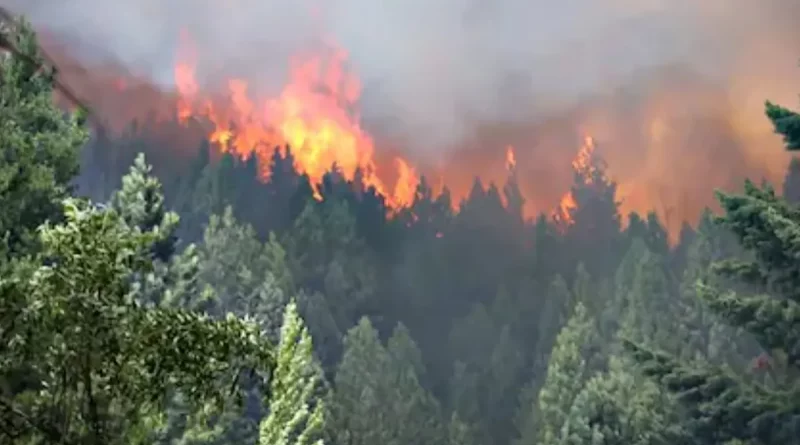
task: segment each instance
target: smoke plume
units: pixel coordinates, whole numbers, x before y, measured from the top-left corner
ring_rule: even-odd
[[[37,28],[44,29],[87,68],[113,63],[165,90],[173,89],[173,66],[180,28],[189,29],[200,52],[200,82],[208,88],[223,88],[226,76],[243,77],[265,91],[277,91],[285,80],[290,56],[314,39],[331,39],[348,51],[352,68],[364,85],[360,112],[370,132],[433,164],[461,162],[465,168],[444,172],[451,182],[465,182],[486,164],[477,153],[489,147],[498,152],[511,143],[538,183],[527,184],[532,202],[553,202],[568,184],[569,160],[587,131],[595,136],[621,188],[628,210],[663,206],[689,218],[710,201],[710,189],[735,183],[744,175],[780,180],[786,159],[761,112],[766,98],[794,106],[798,86],[800,37],[796,21],[800,16],[800,4],[794,0],[562,0],[441,0],[437,1],[307,0],[73,0],[69,2],[0,0],[9,9],[26,15]],[[496,170],[503,170],[499,156]]]

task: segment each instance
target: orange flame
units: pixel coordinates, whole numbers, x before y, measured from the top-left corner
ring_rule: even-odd
[[[393,210],[411,203],[419,180],[417,173],[406,160],[399,158],[394,159],[394,173],[397,179],[391,189],[379,174],[373,140],[360,126],[358,114],[353,111],[360,95],[361,86],[358,80],[344,69],[348,55],[344,50],[329,45],[327,57],[316,55],[299,56],[291,60],[290,80],[277,97],[253,100],[247,81],[232,78],[227,84],[229,96],[226,102],[215,101],[198,95],[199,90],[195,75],[196,61],[191,41],[184,32],[183,46],[185,50],[174,72],[179,94],[177,115],[184,123],[191,117],[202,117],[214,126],[207,138],[223,151],[235,153],[245,158],[253,154],[262,157],[270,155],[274,147],[289,145],[292,149],[297,169],[307,174],[315,188],[315,197],[320,198],[318,186],[323,176],[335,163],[346,179],[352,180],[359,169],[365,187],[372,187],[385,198],[388,206]]]
[[[508,171],[513,170],[516,166],[516,158],[513,146],[509,145],[506,150],[506,164]]]
[[[227,97],[222,99],[204,94],[197,77],[197,54],[189,33],[181,34],[181,56],[173,71],[178,93],[176,116],[185,124],[191,119],[206,121],[210,126],[206,138],[216,147],[244,158],[254,155],[265,161],[270,157],[275,147],[291,146],[296,170],[309,175],[316,199],[322,199],[318,184],[334,164],[347,180],[353,180],[358,170],[364,188],[372,188],[384,198],[391,213],[413,204],[420,179],[416,170],[408,160],[396,156],[392,163],[378,164],[374,140],[361,126],[357,107],[361,89],[358,79],[346,69],[348,53],[328,42],[321,51],[296,55],[290,60],[289,81],[275,97],[260,97],[246,80],[233,78],[227,81]],[[595,166],[593,162],[594,140],[586,136],[583,146],[571,164],[573,168],[588,184],[593,179]],[[564,226],[572,224],[570,213],[577,206],[571,193],[566,193],[552,216]],[[517,164],[514,146],[507,145],[505,155],[506,170],[513,173]],[[262,179],[269,180],[266,167]]]
[[[590,184],[594,179],[597,167],[594,165],[593,159],[596,146],[594,140],[591,136],[585,136],[583,144],[578,152],[572,162],[572,167],[576,175],[586,184]],[[568,191],[561,199],[560,203],[554,211],[552,217],[563,229],[575,223],[572,217],[572,212],[577,208],[577,204],[573,195],[572,191]]]

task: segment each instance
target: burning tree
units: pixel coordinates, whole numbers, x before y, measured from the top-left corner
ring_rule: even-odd
[[[554,224],[565,235],[568,248],[587,250],[600,253],[596,260],[587,257],[585,265],[592,276],[598,276],[603,272],[609,272],[608,265],[617,263],[608,260],[609,255],[620,256],[620,240],[621,220],[619,212],[619,204],[616,200],[617,184],[609,178],[605,161],[597,154],[595,142],[592,137],[586,137],[583,146],[572,163],[574,177],[570,192],[564,197],[553,215]]]

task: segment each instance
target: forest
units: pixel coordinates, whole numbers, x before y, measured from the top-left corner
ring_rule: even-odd
[[[615,184],[599,156],[576,172],[571,192],[577,204],[565,220],[543,215],[532,221],[524,219],[516,171],[510,169],[505,184],[474,183],[471,195],[454,209],[447,191],[437,196],[423,180],[410,207],[391,214],[379,194],[331,169],[319,186],[320,200],[307,176],[294,170],[291,149],[276,149],[269,165],[214,153],[207,143],[180,159],[140,137],[91,136],[85,112],[66,113],[53,104],[53,73],[29,62],[38,58],[34,32],[24,24],[11,27],[9,41],[29,57],[3,56],[0,69],[0,235],[0,444],[368,445],[507,445],[800,444],[800,206],[800,160],[791,162],[781,188],[746,181],[741,191],[717,193],[721,212],[706,211],[700,220],[686,224],[675,246],[655,213],[620,215]],[[767,101],[766,114],[790,151],[800,149],[800,114]],[[269,170],[269,181],[259,180],[261,169]]]

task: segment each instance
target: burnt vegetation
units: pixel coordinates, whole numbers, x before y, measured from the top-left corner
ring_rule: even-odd
[[[707,212],[672,245],[656,214],[620,216],[613,182],[598,159],[591,182],[576,174],[569,224],[546,215],[526,221],[515,170],[504,184],[476,184],[455,212],[447,191],[436,195],[423,179],[412,206],[392,214],[379,194],[331,169],[319,186],[320,199],[314,199],[314,183],[293,168],[292,154],[277,149],[268,166],[270,181],[260,181],[258,161],[216,155],[211,146],[201,145],[191,159],[151,142],[138,132],[126,137],[90,137],[81,120],[52,106],[53,76],[31,63],[37,57],[34,36],[26,25],[8,31],[23,57],[12,55],[0,61],[0,235],[0,444],[323,444],[337,445],[420,444],[609,445],[648,444],[800,444],[800,397],[797,380],[800,340],[800,209],[800,166],[791,163],[782,193],[747,182],[741,194],[719,194],[722,216]],[[766,111],[791,150],[800,147],[800,116],[770,103]]]

